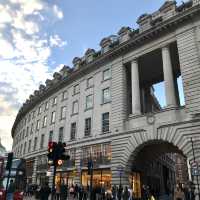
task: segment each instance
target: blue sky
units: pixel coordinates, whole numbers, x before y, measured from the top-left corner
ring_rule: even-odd
[[[51,78],[54,71],[58,71],[63,64],[71,66],[72,61],[75,56],[82,57],[87,48],[93,48],[99,51],[99,44],[101,39],[112,34],[116,34],[122,26],[129,26],[136,29],[137,27],[136,21],[139,16],[144,13],[152,13],[161,7],[165,0],[142,0],[138,1],[134,0],[83,0],[64,0],[60,1],[56,0],[1,0],[0,3],[0,125],[0,136],[2,139],[2,144],[9,150],[11,149],[12,141],[10,133],[15,117],[21,105],[35,89],[37,89],[40,83],[44,83],[47,78]],[[161,97],[164,94],[157,90],[157,92]],[[176,2],[180,4],[181,0]]]

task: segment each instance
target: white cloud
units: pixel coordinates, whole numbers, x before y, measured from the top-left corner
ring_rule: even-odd
[[[63,14],[57,5],[49,5],[46,1],[36,0],[10,0],[0,4],[0,46],[2,51],[0,51],[0,78],[1,76],[0,85],[0,138],[1,136],[3,145],[7,139],[7,148],[11,150],[11,145],[12,141],[11,136],[11,129],[17,112],[19,108],[19,104],[22,104],[29,95],[44,81],[51,76],[52,72],[48,65],[48,61],[51,55],[53,47],[61,47],[67,44],[57,34],[53,35],[45,34],[44,25],[52,25],[52,23],[63,18]]]
[[[54,5],[53,7],[53,11],[56,17],[60,19],[64,18],[63,17],[63,14],[61,10],[59,9],[57,5]]]
[[[50,36],[49,42],[50,40],[50,45],[51,47],[55,46],[62,47],[68,44],[67,43],[66,41],[62,41],[60,37],[56,34],[57,35],[54,35]]]

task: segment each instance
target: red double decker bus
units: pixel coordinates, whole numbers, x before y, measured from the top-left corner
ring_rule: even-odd
[[[14,199],[15,200],[22,200],[23,198],[23,192],[25,187],[26,181],[26,163],[24,159],[14,158],[13,158],[10,172],[9,183],[11,179],[12,180],[13,180],[15,186]],[[4,200],[6,199],[5,196],[6,185],[8,178],[8,174],[9,174],[8,170],[6,170],[7,157],[0,157],[0,200]]]

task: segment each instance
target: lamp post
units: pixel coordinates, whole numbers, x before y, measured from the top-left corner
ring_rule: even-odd
[[[199,167],[197,162],[197,168],[198,172],[196,176],[197,178],[197,185],[199,200],[200,200],[200,193],[199,180],[199,170],[200,172]],[[192,147],[193,159],[194,163],[196,163],[196,159],[195,155],[194,146],[193,142],[192,137],[190,138]]]

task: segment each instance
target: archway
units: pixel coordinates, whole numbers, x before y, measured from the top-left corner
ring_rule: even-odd
[[[191,187],[190,176],[187,159],[181,150],[176,146],[171,143],[161,140],[152,140],[142,144],[137,147],[132,155],[131,162],[131,171],[129,174],[129,183],[133,190],[134,194],[136,198],[142,198],[145,194],[145,192],[149,191],[153,192],[157,199],[172,198],[173,193],[175,188],[177,184],[184,187]]]

